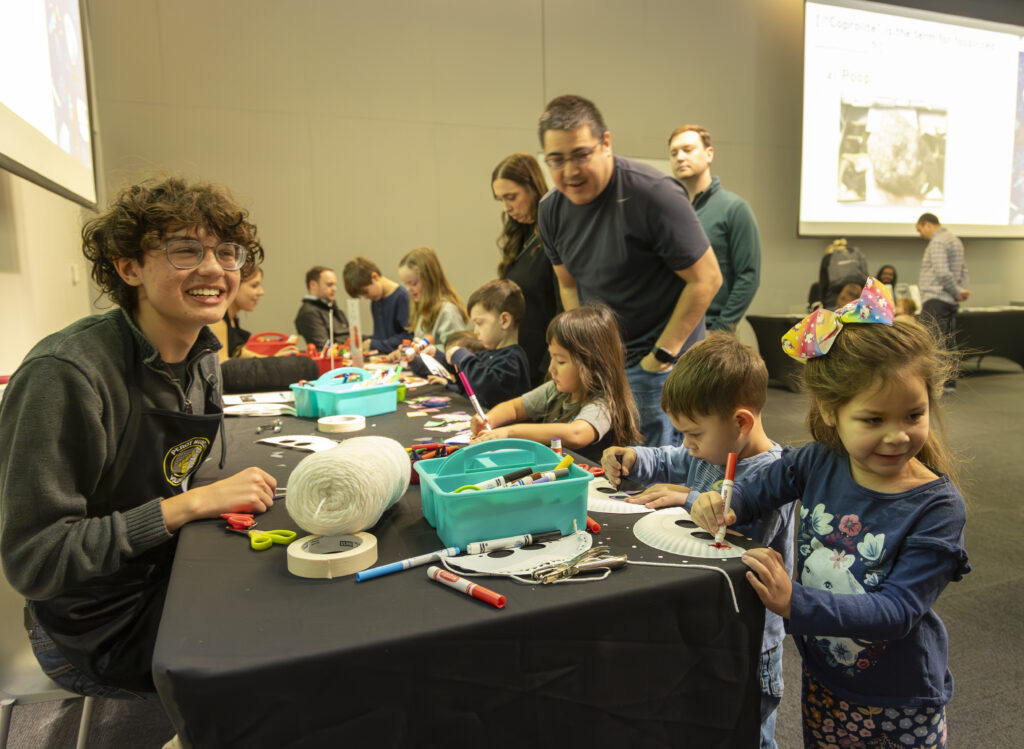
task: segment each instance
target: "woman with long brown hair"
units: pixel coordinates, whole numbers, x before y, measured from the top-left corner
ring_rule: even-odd
[[[537,228],[537,207],[541,197],[547,192],[547,185],[537,161],[529,154],[517,153],[504,158],[492,171],[491,186],[495,200],[502,203],[502,232],[497,241],[501,256],[498,268],[498,276],[514,281],[522,289],[526,302],[526,313],[519,330],[519,341],[525,350],[530,366],[532,384],[537,385],[543,380],[549,359],[546,346],[545,333],[548,324],[560,310],[556,279],[550,261],[543,250]]]

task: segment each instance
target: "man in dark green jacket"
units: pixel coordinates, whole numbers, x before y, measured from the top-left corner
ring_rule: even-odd
[[[722,188],[718,178],[711,175],[710,167],[714,154],[710,133],[700,125],[684,125],[673,132],[669,139],[670,162],[675,176],[686,188],[698,218],[718,260],[723,279],[722,284],[707,310],[705,323],[708,330],[734,330],[750,305],[759,285],[761,248],[756,219],[748,204],[739,196]]]

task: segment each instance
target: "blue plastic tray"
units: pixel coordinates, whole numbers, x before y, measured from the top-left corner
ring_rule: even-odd
[[[501,439],[482,442],[462,448],[448,457],[417,461],[412,465],[419,475],[424,517],[435,528],[444,545],[465,547],[467,543],[522,534],[558,530],[566,534],[586,527],[587,485],[594,476],[572,463],[569,475],[553,482],[517,487],[455,493],[456,489],[468,484],[473,484],[528,466],[537,471],[552,470],[562,458],[541,443],[519,439]]]
[[[340,367],[325,373],[317,380],[301,385],[294,383],[290,387],[294,395],[296,412],[299,417],[312,418],[344,414],[351,415],[372,416],[396,411],[397,405],[399,382],[368,386],[364,385],[374,376],[366,370],[354,367]],[[345,383],[340,380],[346,374],[360,374],[361,382]]]

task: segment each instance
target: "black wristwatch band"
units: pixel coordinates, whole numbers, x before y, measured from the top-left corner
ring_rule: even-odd
[[[673,364],[677,361],[678,356],[673,354],[669,351],[659,346],[655,345],[651,350],[651,354],[655,357],[656,360],[662,363]]]

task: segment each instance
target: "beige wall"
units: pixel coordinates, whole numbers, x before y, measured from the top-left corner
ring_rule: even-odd
[[[84,211],[77,205],[0,169],[0,317],[0,334],[3,342],[0,346],[0,374],[11,374],[29,350],[40,338],[91,312],[86,266],[77,241]]]
[[[802,0],[722,0],[705,4],[675,0],[390,0],[87,0],[106,190],[154,172],[177,172],[224,181],[250,207],[267,249],[264,300],[244,324],[251,330],[291,330],[306,268],[319,262],[340,268],[355,254],[367,254],[393,279],[400,256],[423,243],[437,248],[453,283],[464,297],[494,274],[499,211],[489,192],[489,172],[502,157],[517,150],[537,151],[536,119],[548,98],[571,91],[593,98],[603,110],[618,154],[664,159],[667,133],[684,121],[699,121],[714,133],[716,171],[725,185],[747,198],[758,216],[763,238],[764,273],[753,312],[783,311],[802,304],[827,240],[796,237],[801,106]],[[967,246],[975,305],[1024,300],[1024,245],[1021,241],[971,240]],[[893,262],[904,280],[915,280],[923,244],[917,239],[856,239],[873,267]]]

